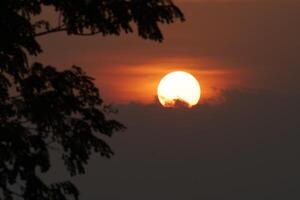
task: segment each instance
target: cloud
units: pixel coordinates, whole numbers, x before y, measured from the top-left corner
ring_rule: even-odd
[[[217,200],[232,199],[236,200],[245,199],[267,200],[298,199],[300,195],[298,188],[298,181],[300,177],[299,143],[300,139],[299,130],[300,96],[284,96],[264,91],[243,91],[234,90],[223,92],[224,102],[216,105],[204,104],[193,109],[182,108],[176,109],[162,109],[159,104],[143,105],[134,103],[119,106],[121,112],[118,116],[129,128],[126,132],[115,136],[110,142],[116,152],[115,157],[109,161],[95,157],[89,166],[87,175],[74,179],[82,192],[83,198],[94,200],[103,198],[111,200],[123,198],[138,199],[206,199]]]

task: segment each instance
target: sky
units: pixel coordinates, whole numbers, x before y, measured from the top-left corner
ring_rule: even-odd
[[[107,103],[113,102],[120,112],[115,116],[128,127],[126,131],[105,139],[112,147],[117,154],[109,161],[95,155],[88,166],[86,175],[72,178],[80,189],[83,199],[97,200],[102,199],[114,200],[121,199],[167,199],[248,200],[300,199],[300,193],[298,188],[300,179],[299,140],[300,86],[299,82],[300,16],[300,0],[176,0],[186,17],[186,22],[161,26],[165,37],[163,43],[142,40],[135,35],[122,35],[118,37],[67,37],[63,34],[55,34],[39,39],[45,52],[35,59],[64,69],[74,64],[82,66],[85,71],[94,78],[102,96]],[[201,103],[192,109],[164,109],[157,103],[156,90],[159,81],[165,74],[175,70],[183,70],[191,73],[199,80],[202,90]],[[63,170],[58,170],[53,177],[63,177]]]
[[[299,67],[298,51],[300,44],[299,36],[300,32],[300,17],[298,13],[300,6],[299,1],[291,0],[276,0],[272,1],[264,0],[207,1],[179,1],[178,4],[186,16],[186,22],[162,26],[165,39],[163,43],[141,40],[136,34],[106,37],[99,36],[87,37],[68,37],[62,33],[40,38],[44,52],[36,59],[58,66],[67,68],[74,64],[82,66],[90,76],[96,78],[96,84],[100,88],[103,98],[109,102],[118,103],[138,102],[143,103],[150,103],[155,99],[156,89],[160,79],[168,72],[176,70],[184,70],[192,73],[199,81],[203,90],[203,100],[216,98],[222,89],[249,89],[270,90],[280,93],[298,93],[299,89],[298,79]]]

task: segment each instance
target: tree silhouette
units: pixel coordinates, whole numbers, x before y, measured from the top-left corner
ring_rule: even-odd
[[[74,66],[70,70],[58,71],[54,66],[45,66],[39,63],[29,64],[28,57],[32,57],[41,53],[42,49],[35,37],[57,32],[65,32],[69,35],[118,35],[122,32],[129,33],[133,32],[132,25],[136,25],[139,37],[162,42],[163,36],[159,28],[159,23],[173,23],[175,19],[184,20],[183,14],[171,1],[167,0],[23,0],[0,0],[0,7],[0,144],[0,199],[49,200],[64,200],[70,198],[78,199],[79,193],[76,187],[69,181],[49,184],[45,183],[37,174],[48,172],[51,166],[49,150],[54,147],[62,148],[61,156],[67,169],[71,175],[77,175],[85,172],[85,167],[92,152],[97,152],[106,157],[110,157],[113,153],[110,147],[101,139],[101,135],[111,136],[115,132],[125,128],[122,124],[112,119],[109,114],[115,111],[109,106],[105,106],[92,79],[83,72],[80,67]],[[45,19],[34,21],[46,7],[54,7],[59,21],[54,25]]]

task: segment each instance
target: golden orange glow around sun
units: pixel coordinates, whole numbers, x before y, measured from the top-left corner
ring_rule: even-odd
[[[158,98],[161,104],[165,107],[174,107],[179,104],[180,105],[187,105],[185,106],[191,107],[197,104],[200,98],[201,94],[201,89],[199,84],[195,77],[188,73],[183,71],[176,71],[168,74],[162,78],[158,86],[157,91]]]

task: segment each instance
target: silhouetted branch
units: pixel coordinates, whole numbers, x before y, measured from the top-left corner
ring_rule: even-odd
[[[65,31],[68,29],[64,28],[62,27],[64,26],[58,26],[58,27],[45,31],[37,33],[34,34],[34,37],[37,37],[45,35],[52,33],[55,33]]]
[[[58,28],[54,28],[46,31],[40,32],[35,34],[34,37],[37,37],[45,35],[52,33],[62,32],[67,31],[67,28],[57,27]],[[91,36],[101,33],[101,31],[96,31],[98,32],[81,33],[72,33],[72,35],[81,36]]]

